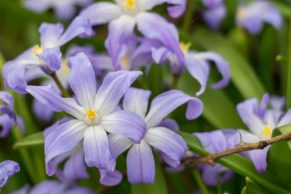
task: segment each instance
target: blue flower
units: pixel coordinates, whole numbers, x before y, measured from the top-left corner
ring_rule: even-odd
[[[20,171],[20,169],[19,164],[13,161],[7,160],[5,161],[0,163],[0,191],[2,187],[3,189],[3,187],[7,182],[9,178],[15,174]]]

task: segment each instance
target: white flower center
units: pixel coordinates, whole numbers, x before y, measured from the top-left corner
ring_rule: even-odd
[[[93,109],[89,108],[86,113],[85,120],[86,124],[91,125],[97,125],[100,121],[100,115]]]

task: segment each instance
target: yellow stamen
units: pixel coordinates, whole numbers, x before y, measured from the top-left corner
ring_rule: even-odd
[[[121,69],[125,70],[129,70],[129,57],[126,53],[121,59],[121,64],[120,62],[121,66]]]
[[[63,60],[62,62],[62,66],[61,67],[64,72],[68,75],[70,74],[70,68],[68,66],[67,60]]]
[[[123,4],[125,8],[130,9],[135,9],[136,5],[135,4],[135,0],[124,0],[124,3]]]
[[[272,133],[272,131],[270,127],[269,126],[265,126],[263,130],[263,136],[269,138],[271,137]]]
[[[42,53],[43,52],[43,48],[38,45],[35,45],[33,48],[33,53],[36,55],[38,55]]]
[[[191,45],[191,43],[188,43],[180,42],[180,49],[181,49],[183,53],[187,53],[188,52]]]
[[[97,114],[95,110],[93,109],[88,109],[86,115],[87,119],[90,121],[94,120],[96,118]]]

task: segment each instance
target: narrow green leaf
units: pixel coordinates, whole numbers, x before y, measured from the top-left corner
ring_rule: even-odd
[[[291,126],[289,125],[285,125],[287,126],[283,126],[279,128],[280,132],[283,134],[291,132]],[[289,148],[290,150],[291,148],[291,140],[287,141]]]
[[[17,149],[23,147],[28,147],[40,145],[44,144],[43,132],[38,132],[40,133],[35,133],[31,135],[25,137],[18,141],[14,144],[14,148]]]
[[[246,177],[246,194],[264,194],[269,193],[258,185],[248,177]]]
[[[222,90],[215,90],[210,88],[199,98],[203,101],[204,107],[203,116],[213,125],[218,128],[240,128],[244,126],[240,118],[239,117],[234,104]],[[190,75],[185,73],[182,76],[179,81],[178,88],[183,91],[192,95],[194,95],[197,89],[195,91],[196,82]]]
[[[220,54],[229,62],[231,71],[231,78],[233,82],[242,95],[246,98],[256,97],[257,98],[261,98],[265,90],[261,82],[258,78],[248,62],[232,45],[229,41],[220,35],[207,29],[199,28],[194,34],[192,39],[194,43],[198,43],[207,50],[211,50]]]
[[[155,162],[156,167],[155,171],[156,170],[155,174],[156,178],[155,183],[151,184],[142,184],[134,185],[136,184],[131,185],[132,194],[168,194],[167,187],[162,169],[159,162]]]
[[[284,184],[278,181],[275,176],[270,173],[271,172],[266,172],[262,174],[258,173],[255,168],[251,161],[237,154],[236,154],[229,156],[219,159],[217,162],[231,169],[237,173],[250,178],[263,187],[274,193],[291,193],[290,190],[284,182]],[[203,156],[209,154],[209,152],[201,147],[201,145],[197,137],[194,136],[190,134],[184,132],[180,132],[180,133],[188,145],[191,151]]]
[[[291,18],[289,24],[289,30],[288,41],[287,45],[288,43],[287,57],[286,55],[287,63],[287,80],[286,97],[286,103],[287,109],[291,108]]]

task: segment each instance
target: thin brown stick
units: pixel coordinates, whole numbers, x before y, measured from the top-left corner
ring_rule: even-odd
[[[217,160],[223,157],[242,152],[247,151],[259,149],[263,149],[269,145],[286,140],[291,140],[291,132],[289,132],[269,139],[264,141],[260,141],[256,143],[246,144],[242,144],[236,147],[229,149],[225,150],[221,152],[216,153],[201,157],[185,157],[183,160],[183,164],[185,165],[197,163],[206,163],[212,166],[214,166]]]
[[[55,72],[51,74],[50,73],[50,77],[53,79],[60,90],[63,96],[66,97],[70,97],[70,95],[66,89],[64,87],[57,76]]]

